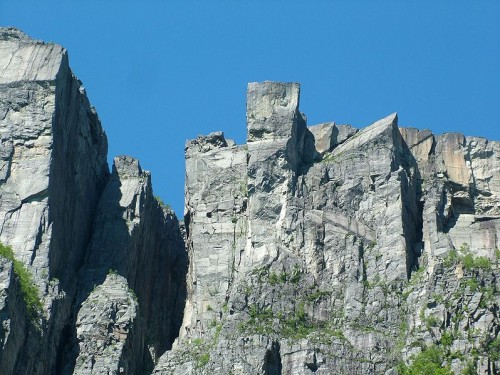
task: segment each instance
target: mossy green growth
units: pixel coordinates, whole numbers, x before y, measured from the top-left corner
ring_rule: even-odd
[[[479,256],[474,259],[474,263],[473,264],[474,268],[475,268],[486,270],[490,270],[492,267],[492,263],[490,259],[488,258],[483,256]]]
[[[198,369],[202,368],[206,366],[210,360],[210,354],[208,353],[203,353],[196,357],[196,363],[195,367]]]
[[[443,265],[446,267],[450,267],[455,265],[459,260],[460,259],[458,254],[457,250],[453,249],[451,249],[448,253],[446,257],[444,257],[443,261]]]
[[[211,348],[211,344],[203,339],[201,338],[196,338],[189,344],[189,353],[193,360],[194,360],[194,364],[196,369],[200,369],[206,366],[210,360],[210,356],[209,352]]]
[[[463,375],[476,375],[477,373],[477,371],[475,363],[472,361],[468,362],[467,361],[466,367],[462,370],[460,374]]]
[[[26,306],[29,318],[35,320],[41,316],[43,309],[43,305],[40,298],[37,286],[34,284],[32,276],[30,272],[21,261],[15,259],[13,251],[10,246],[6,246],[0,243],[0,256],[1,256],[13,262],[14,272],[19,282],[22,294],[22,296]]]
[[[414,357],[411,365],[407,365],[403,363],[399,364],[398,369],[398,374],[403,375],[452,375],[453,373],[449,367],[450,366],[442,366],[444,358],[442,350],[435,346],[432,346],[425,349],[420,353]]]

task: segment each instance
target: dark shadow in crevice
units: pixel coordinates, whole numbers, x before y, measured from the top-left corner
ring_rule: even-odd
[[[423,239],[423,213],[424,203],[423,201],[422,178],[417,161],[403,138],[399,133],[399,129],[396,129],[401,140],[401,164],[406,173],[407,179],[402,180],[402,198],[403,206],[403,232],[406,244],[406,255],[407,277],[410,278],[412,271],[419,268],[419,258],[421,255]]]
[[[282,375],[282,367],[280,351],[280,345],[278,341],[273,341],[270,348],[266,350],[265,357],[264,355],[263,374],[266,375]]]

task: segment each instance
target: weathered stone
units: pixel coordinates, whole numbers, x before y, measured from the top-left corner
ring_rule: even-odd
[[[326,123],[308,127],[308,130],[313,134],[315,141],[315,147],[317,152],[321,155],[323,155],[334,147],[336,139],[335,135],[338,131],[334,123]]]
[[[14,373],[48,374],[56,365],[62,331],[70,317],[70,308],[75,290],[77,270],[83,258],[92,227],[94,211],[108,175],[106,159],[107,141],[95,111],[89,104],[83,88],[70,71],[66,52],[61,46],[34,41],[18,30],[2,28],[0,32],[0,128],[1,150],[0,197],[0,242],[12,246],[16,259],[22,262],[32,275],[44,299],[45,317],[42,323],[42,332],[36,330],[26,338],[27,330],[9,336],[8,341],[14,337],[22,343],[17,361],[13,366]],[[61,286],[49,289],[49,280]],[[20,310],[18,319],[28,319]]]
[[[188,277],[188,285],[189,297],[186,304],[183,327],[180,333],[181,338],[188,332],[202,332],[209,328],[210,322],[226,301],[226,296],[231,285],[234,281],[237,266],[241,261],[241,249],[245,248],[247,227],[245,216],[248,203],[248,190],[246,180],[246,150],[241,146],[229,146],[220,131],[187,143],[186,148],[186,228],[190,239],[188,243],[191,272]]]
[[[0,216],[0,240],[13,247],[14,260],[0,257],[0,372],[7,374],[81,373],[230,374],[396,374],[402,361],[410,364],[422,351],[438,349],[443,357],[437,365],[448,366],[456,374],[472,370],[481,375],[500,372],[497,352],[499,326],[500,168],[499,143],[453,133],[435,136],[429,131],[398,127],[396,113],[358,131],[350,126],[327,123],[307,128],[305,115],[299,112],[299,84],[267,82],[249,84],[247,102],[247,145],[237,146],[220,131],[186,142],[186,187],[185,224],[179,224],[173,213],[154,198],[149,172],[142,170],[137,159],[125,156],[115,158],[111,176],[106,165],[106,139],[94,109],[88,104],[82,84],[71,75],[64,48],[35,41],[15,29],[0,28]],[[29,294],[37,290],[43,306],[42,315],[30,315]]]
[[[76,332],[79,343],[79,352],[73,374],[136,373],[143,368],[134,367],[135,363],[131,360],[137,353],[129,352],[135,348],[130,344],[130,338],[137,323],[138,307],[138,302],[133,292],[129,287],[127,281],[124,277],[112,273],[107,275],[105,281],[92,291],[79,310],[76,322]]]
[[[95,227],[84,264],[79,275],[79,301],[85,300],[80,308],[77,303],[78,314],[76,340],[79,346],[78,355],[76,373],[104,372],[88,364],[100,362],[107,368],[122,367],[125,373],[136,373],[138,369],[151,370],[158,357],[170,348],[179,331],[186,294],[184,284],[187,268],[187,258],[176,218],[170,210],[162,207],[154,197],[149,172],[142,170],[137,159],[125,156],[114,158],[113,172],[99,202]],[[94,337],[99,337],[103,328],[122,319],[119,315],[108,316],[109,306],[121,306],[123,300],[130,300],[130,295],[134,296],[134,303],[130,302],[127,307],[130,311],[128,321],[133,335],[127,335],[95,352],[90,345]],[[95,316],[107,316],[114,322],[94,322]],[[120,361],[109,358],[109,345],[113,345],[113,350]],[[127,295],[113,293],[115,283],[118,289],[128,291]],[[87,336],[82,336],[77,329],[82,323]],[[124,276],[109,278],[114,274]]]
[[[298,110],[298,89],[296,84],[263,83],[249,85],[247,108],[248,146],[229,147],[215,134],[188,143],[186,151],[187,178],[186,183],[191,267],[189,273],[191,286],[181,340],[159,360],[154,374],[183,374],[220,372],[238,374],[323,373],[395,374],[397,362],[419,352],[413,332],[427,347],[433,343],[433,337],[443,337],[450,314],[457,317],[457,326],[466,322],[460,315],[461,303],[453,297],[471,279],[468,271],[456,263],[444,269],[451,283],[442,278],[444,262],[451,249],[468,244],[474,257],[484,255],[495,261],[492,250],[498,243],[496,216],[466,213],[474,204],[470,197],[478,193],[468,187],[472,173],[465,158],[466,138],[453,135],[435,137],[428,131],[398,128],[395,113],[359,131],[347,126],[336,134],[336,125],[327,124],[306,128],[303,115]],[[480,335],[497,326],[496,320],[487,315],[478,315],[476,327]],[[482,293],[472,291],[465,308],[469,311],[484,311]],[[240,206],[238,196],[226,190],[239,185],[247,187],[248,197]],[[220,209],[227,196],[232,196],[233,227],[228,222],[231,205]],[[217,285],[228,278],[222,289],[206,293],[207,285]],[[462,371],[466,364],[454,361],[453,370]],[[402,339],[407,344],[400,353],[396,346]],[[485,347],[478,340],[466,349]],[[230,253],[236,254],[236,262],[227,262]],[[492,285],[491,279],[485,278],[485,285]],[[225,271],[228,263],[232,264],[231,271]],[[416,267],[424,268],[417,276]]]
[[[1,258],[0,337],[0,372],[7,374],[29,374],[72,373],[76,358],[93,358],[108,364],[103,367],[119,371],[122,363],[129,369],[151,369],[157,357],[170,348],[179,330],[185,297],[186,256],[180,228],[173,212],[161,207],[153,196],[149,174],[141,170],[137,160],[126,157],[116,159],[114,173],[109,177],[107,162],[107,141],[94,108],[90,106],[82,85],[71,73],[66,52],[61,46],[39,42],[14,29],[0,27],[0,217],[0,241],[12,247],[15,260],[28,276],[13,275],[10,263]],[[76,334],[76,322],[91,322],[101,313],[106,315],[108,303],[118,307],[123,296],[112,294],[113,285],[103,284],[110,269],[119,270],[126,279],[127,287],[138,295],[134,312],[133,335],[121,338],[122,347],[114,347],[115,358],[93,347],[95,339],[105,327],[88,323],[83,336]],[[87,304],[80,306],[92,293],[94,286],[99,287],[104,302],[89,309]],[[36,288],[43,305],[41,316],[31,316],[29,303],[36,303]],[[77,367],[76,372],[103,373],[98,363],[96,368]],[[33,282],[31,288],[28,297],[25,287]]]

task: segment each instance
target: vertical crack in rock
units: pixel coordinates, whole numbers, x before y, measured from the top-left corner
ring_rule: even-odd
[[[265,356],[263,362],[263,375],[282,375],[282,368],[279,342],[273,341],[270,348],[266,350]]]

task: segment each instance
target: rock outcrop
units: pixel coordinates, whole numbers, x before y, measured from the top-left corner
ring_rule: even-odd
[[[214,372],[233,374],[396,374],[430,353],[438,363],[429,363],[459,373],[469,368],[486,375],[500,371],[496,349],[500,343],[497,311],[500,298],[497,285],[498,265],[498,162],[497,143],[455,134],[435,136],[429,131],[398,127],[395,113],[359,131],[349,126],[330,123],[307,127],[299,108],[299,86],[295,83],[249,83],[247,105],[247,145],[239,146],[225,139],[221,132],[198,138],[186,144],[186,220],[190,262],[186,314],[177,344],[158,361],[154,374],[206,374]]]
[[[141,170],[138,160],[123,156],[115,158],[112,174],[99,202],[94,230],[87,253],[85,262],[79,273],[79,293],[77,305],[84,301],[78,313],[76,325],[76,342],[79,347],[72,350],[77,354],[75,373],[85,374],[109,372],[136,373],[152,370],[157,356],[170,348],[179,331],[186,296],[185,281],[187,262],[183,239],[175,215],[154,197],[149,172]],[[110,325],[116,326],[111,332]]]
[[[424,363],[428,372],[493,374],[500,373],[500,284],[500,143],[453,133],[434,135],[431,131],[400,127],[395,113],[362,129],[328,122],[308,127],[299,107],[300,89],[298,83],[249,83],[247,101],[247,144],[238,146],[218,131],[186,142],[185,218],[183,223],[153,195],[150,174],[131,156],[115,157],[111,174],[106,163],[106,136],[80,82],[70,72],[66,51],[60,46],[35,41],[16,29],[0,28],[0,250],[0,373],[5,374],[296,374],[417,374]]]
[[[137,161],[130,158],[117,158],[113,174],[109,174],[107,162],[107,140],[95,110],[90,105],[81,82],[74,77],[69,67],[66,50],[60,46],[36,41],[13,28],[0,28],[0,241],[10,248],[1,258],[0,351],[0,366],[2,374],[32,374],[73,373],[102,373],[109,363],[108,371],[152,369],[155,358],[169,348],[177,334],[184,302],[186,259],[181,231],[175,216],[170,210],[161,207],[153,195],[149,174],[141,170]],[[116,355],[109,358],[99,350],[110,349],[111,344]],[[108,279],[106,275],[110,269],[124,277]],[[87,372],[83,358],[96,362]],[[111,319],[117,330],[108,331],[106,319]],[[95,346],[98,336],[104,344]],[[116,307],[118,314],[109,312]]]
[[[4,347],[15,346],[14,351],[20,353],[13,367],[14,373],[49,373],[58,355],[57,349],[65,324],[69,320],[77,271],[84,257],[86,245],[92,230],[93,215],[100,195],[108,177],[108,169],[106,161],[107,141],[96,114],[88,102],[84,89],[69,69],[66,51],[60,46],[38,42],[13,29],[1,29],[0,78],[0,120],[2,167],[0,191],[1,242],[12,247],[16,259],[22,262],[33,276],[44,304],[43,314],[29,321],[41,329],[32,329],[29,324],[25,329],[18,329],[2,343]],[[10,314],[2,320],[7,323],[13,318]]]

